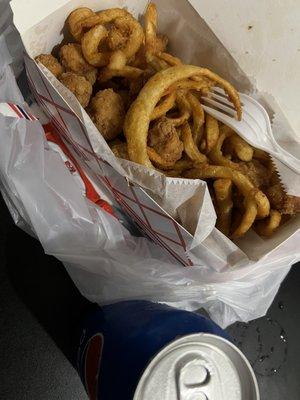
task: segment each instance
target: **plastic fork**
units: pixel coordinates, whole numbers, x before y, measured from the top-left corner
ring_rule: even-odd
[[[247,95],[239,93],[242,105],[243,112],[241,122],[235,118],[236,114],[234,107],[223,90],[215,86],[209,94],[202,97],[202,102],[204,110],[209,114],[218,120],[229,126],[250,144],[267,152],[273,157],[274,161],[277,160],[285,165],[292,170],[299,176],[300,166],[300,160],[295,157],[280,146],[276,141],[273,135],[270,119],[264,107],[251,97]]]

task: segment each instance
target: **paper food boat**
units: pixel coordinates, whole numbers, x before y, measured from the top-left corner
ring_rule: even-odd
[[[14,14],[14,22],[19,31],[26,50],[25,63],[29,84],[37,101],[49,117],[73,155],[97,185],[108,190],[114,199],[148,237],[161,246],[173,257],[175,262],[185,266],[198,265],[208,265],[219,271],[228,266],[246,265],[265,256],[270,256],[276,250],[277,257],[284,256],[284,242],[290,241],[299,228],[300,216],[293,218],[287,223],[270,239],[263,239],[251,231],[235,245],[214,227],[215,214],[207,215],[212,203],[207,198],[206,188],[201,189],[197,199],[202,201],[202,213],[197,223],[193,222],[195,235],[193,235],[173,218],[147,191],[124,175],[124,170],[119,162],[113,159],[112,154],[103,139],[99,145],[99,133],[83,109],[71,94],[44,68],[35,63],[34,58],[41,53],[50,53],[53,47],[62,41],[64,23],[69,13],[77,7],[84,6],[99,11],[104,4],[94,0],[54,0],[47,2],[32,0],[24,7],[22,0],[12,0],[11,4]],[[240,92],[255,93],[255,88],[205,22],[199,15],[197,2],[190,0],[155,0],[158,10],[160,31],[169,36],[172,53],[179,56],[187,63],[208,67],[230,81]],[[138,18],[143,14],[149,1],[143,0],[118,0],[105,2],[105,8],[116,7],[126,7]],[[290,129],[283,117],[281,127]],[[277,120],[282,118],[277,112]]]

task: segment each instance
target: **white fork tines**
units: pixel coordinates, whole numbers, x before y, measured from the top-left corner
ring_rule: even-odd
[[[243,110],[241,122],[236,119],[236,112],[233,105],[229,100],[225,92],[221,88],[215,87],[209,94],[202,97],[202,102],[204,110],[218,120],[229,126],[250,144],[256,147],[266,151],[272,156],[276,164],[276,159],[280,164],[284,164],[290,171],[290,175],[293,174],[295,179],[299,180],[300,170],[300,160],[281,147],[276,141],[273,135],[269,117],[265,109],[255,100],[249,96],[239,93]],[[286,186],[287,192],[289,192],[289,188]],[[280,174],[280,167],[278,169]]]

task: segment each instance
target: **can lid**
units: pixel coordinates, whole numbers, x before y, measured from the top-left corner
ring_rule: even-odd
[[[140,380],[135,393],[134,400],[229,400],[260,400],[258,387],[255,375],[248,361],[238,348],[228,341],[218,336],[210,334],[194,334],[179,338],[160,351],[150,363],[144,372]]]

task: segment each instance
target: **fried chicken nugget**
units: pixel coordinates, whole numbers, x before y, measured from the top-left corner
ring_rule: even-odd
[[[162,169],[169,169],[182,157],[183,149],[183,143],[179,138],[177,130],[174,126],[166,117],[161,117],[163,118],[158,119],[153,126],[149,131],[148,136],[148,146],[151,148],[148,151],[149,156],[156,165],[158,167]],[[157,155],[152,151],[153,149],[157,154]]]
[[[61,47],[59,55],[60,55],[60,60],[62,64],[65,68],[67,72],[72,72],[76,74],[84,76],[92,85],[95,83],[97,75],[97,69],[91,65],[87,63],[83,56],[82,50],[80,44],[73,43],[69,43]]]
[[[83,76],[77,75],[71,72],[67,72],[62,74],[60,78],[60,82],[70,90],[76,97],[84,109],[89,103],[92,92],[92,86],[90,82]]]
[[[88,111],[94,123],[102,135],[106,140],[112,140],[118,136],[122,132],[125,115],[125,109],[124,104],[122,98],[119,94],[114,92],[113,89],[106,89],[98,92],[92,99]]]
[[[275,169],[273,165],[270,165],[270,169],[272,173],[269,184],[264,190],[270,202],[273,209],[278,210],[281,214],[286,215],[294,215],[300,212],[300,197],[289,195],[285,192],[283,186]]]
[[[35,58],[36,62],[43,64],[57,79],[64,71],[64,69],[63,67],[55,57],[50,54],[42,54],[38,56]]]
[[[127,148],[127,144],[123,142],[122,142],[117,139],[117,140],[110,143],[110,147],[112,151],[116,157],[124,159],[129,160],[129,158]]]
[[[248,176],[248,177],[256,187],[260,188],[264,188],[268,186],[269,185],[270,177],[270,170],[263,165],[259,160],[253,159],[252,161],[246,162],[239,162],[238,165],[239,170],[243,173]]]

